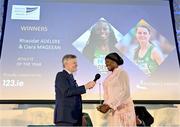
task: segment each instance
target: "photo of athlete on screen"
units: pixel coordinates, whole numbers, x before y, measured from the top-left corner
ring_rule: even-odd
[[[106,19],[102,18],[100,18],[88,31],[89,34],[88,35],[86,31],[80,38],[84,38],[81,40],[81,43],[79,40],[75,41],[73,45],[88,59],[91,63],[97,67],[98,71],[102,73],[106,73],[107,71],[105,64],[104,59],[107,54],[112,51],[117,51],[117,49],[115,46],[115,45],[122,37],[121,33],[114,28],[113,27]],[[84,39],[85,37],[86,35],[87,40]],[[77,44],[78,43],[80,44]]]
[[[150,25],[144,20],[142,18],[139,23],[128,32],[121,41],[116,44],[116,48],[130,60],[135,64],[137,65],[140,70],[144,72],[147,76],[149,76],[158,69],[159,66],[163,63],[165,59],[168,55],[173,49],[173,45],[172,47],[169,42],[165,37],[160,34]]]

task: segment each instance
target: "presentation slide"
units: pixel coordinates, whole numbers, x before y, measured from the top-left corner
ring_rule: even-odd
[[[0,100],[55,100],[55,77],[58,72],[63,70],[61,58],[66,54],[73,54],[77,56],[78,64],[78,71],[73,74],[79,86],[83,85],[89,81],[93,80],[97,73],[101,74],[101,78],[97,82],[96,86],[83,95],[83,100],[96,100],[103,99],[103,80],[112,72],[108,72],[105,63],[105,57],[108,53],[117,52],[124,60],[123,68],[126,70],[129,76],[130,83],[131,95],[134,100],[180,100],[180,71],[177,50],[173,28],[169,0],[128,0],[120,1],[116,0],[112,1],[103,1],[65,0],[8,0],[7,10],[4,33],[2,44],[0,66],[1,68]]]

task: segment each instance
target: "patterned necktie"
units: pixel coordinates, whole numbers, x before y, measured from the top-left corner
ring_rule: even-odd
[[[70,74],[70,77],[74,80],[73,74]]]
[[[77,84],[75,79],[74,78],[73,74],[70,74],[71,79],[72,79],[74,84],[75,84],[76,87],[78,87],[78,84]]]

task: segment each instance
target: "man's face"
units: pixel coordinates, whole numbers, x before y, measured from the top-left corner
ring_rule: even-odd
[[[77,70],[77,59],[75,58],[70,58],[66,60],[64,64],[65,68],[69,71],[72,72],[76,72]]]

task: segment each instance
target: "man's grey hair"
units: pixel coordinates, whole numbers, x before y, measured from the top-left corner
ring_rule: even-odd
[[[65,62],[69,59],[73,59],[77,58],[77,56],[72,54],[67,54],[63,56],[62,60],[63,68],[65,64]]]

